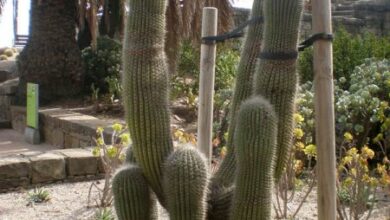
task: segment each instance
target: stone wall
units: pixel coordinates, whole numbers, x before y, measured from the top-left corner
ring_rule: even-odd
[[[0,192],[7,191],[13,188],[27,187],[36,185],[37,184],[61,181],[75,181],[102,178],[104,174],[104,170],[101,158],[93,156],[90,149],[64,149],[62,150],[54,150],[47,152],[36,152],[24,153],[0,158]]]
[[[112,134],[112,130],[111,126],[113,122],[109,120],[102,121],[92,116],[85,115],[67,110],[56,108],[52,109],[39,109],[39,125],[42,141],[53,146],[64,148],[83,148],[95,145],[94,140],[96,136],[96,127],[104,127],[105,129],[104,135],[106,140],[110,140]],[[25,107],[15,106],[11,106],[12,124],[12,128],[23,134],[26,126],[26,111]]]

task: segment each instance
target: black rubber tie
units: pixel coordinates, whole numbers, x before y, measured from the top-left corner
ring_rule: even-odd
[[[333,39],[333,34],[327,33],[317,33],[312,35],[307,39],[299,44],[298,49],[298,51],[303,51],[307,48],[313,45],[315,41],[322,40],[332,41]]]
[[[225,40],[242,37],[244,35],[244,31],[243,31],[247,26],[256,24],[264,22],[263,21],[263,17],[254,17],[249,20],[245,22],[240,25],[235,29],[231,31],[220,35],[214,36],[207,36],[202,38],[202,44],[213,44],[221,42],[224,42]]]

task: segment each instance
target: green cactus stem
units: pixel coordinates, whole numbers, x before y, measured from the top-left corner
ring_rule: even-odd
[[[124,71],[123,74],[123,91],[124,105],[126,113],[126,118],[133,143],[133,151],[138,164],[142,169],[144,175],[153,190],[161,201],[162,199],[162,171],[165,158],[172,152],[173,146],[170,131],[170,122],[168,104],[168,77],[166,59],[164,52],[165,24],[165,20],[166,0],[129,0],[129,13],[124,41],[123,58]]]
[[[146,180],[143,175],[141,170],[138,166],[134,165],[127,165],[119,170],[115,175],[112,182],[112,189],[114,197],[114,204],[117,215],[120,220],[152,220],[157,219],[156,201],[150,189]]]
[[[277,118],[272,107],[268,102],[261,98],[255,97],[243,103],[238,114],[237,129],[235,135],[235,146],[237,146],[237,174],[235,184],[236,186],[233,199],[231,219],[260,220],[267,220],[271,219],[272,190],[273,182],[274,163],[276,148],[277,124]]]
[[[297,46],[299,32],[300,20],[302,12],[302,0],[265,0],[264,5],[264,15],[265,21],[264,34],[261,53],[267,55],[260,59],[258,68],[255,74],[255,78],[254,93],[262,96],[268,100],[274,108],[278,118],[277,157],[275,172],[275,179],[278,180],[282,174],[286,165],[292,144],[293,130],[293,124],[294,102],[297,90],[298,76],[296,72],[296,62]],[[282,55],[291,57],[288,59],[280,59]]]
[[[195,149],[187,147],[181,147],[169,156],[166,162],[164,171],[164,192],[166,197],[167,207],[171,220],[204,220],[206,216],[206,203],[207,191],[208,177],[206,161],[202,155]]]
[[[211,181],[212,187],[217,188],[218,186],[223,187],[230,187],[233,183],[235,175],[236,165],[235,153],[233,140],[236,124],[236,115],[242,102],[252,95],[253,81],[254,74],[256,67],[257,59],[261,46],[263,27],[263,23],[260,21],[249,26],[246,35],[241,54],[241,58],[237,70],[237,75],[231,109],[230,114],[230,122],[228,130],[228,134],[229,134],[227,142],[228,152],[219,169],[213,177]],[[250,17],[250,19],[263,17],[263,0],[254,0]]]

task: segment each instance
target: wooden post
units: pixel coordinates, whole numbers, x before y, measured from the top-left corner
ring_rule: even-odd
[[[212,153],[212,135],[213,113],[213,106],[214,84],[215,73],[216,43],[205,43],[203,42],[201,46],[200,76],[199,89],[198,125],[197,135],[198,137],[198,149],[207,157],[209,164],[211,163]],[[202,37],[217,35],[217,23],[218,9],[211,7],[206,7],[203,9],[202,24]]]
[[[336,220],[336,167],[335,150],[334,97],[333,80],[332,43],[328,40],[319,40],[314,45],[314,51],[313,55],[314,69],[315,105],[316,134],[317,152],[317,167],[318,195],[317,199],[318,209],[318,220]],[[312,5],[313,33],[332,33],[331,14],[331,5],[330,0],[313,0]]]

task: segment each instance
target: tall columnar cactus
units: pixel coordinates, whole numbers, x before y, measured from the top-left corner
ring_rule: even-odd
[[[155,198],[154,198],[145,178],[144,177],[141,170],[138,166],[134,165],[127,165],[118,171],[113,179],[112,185],[112,189],[114,197],[114,204],[118,218],[125,220],[150,220],[157,219],[157,215],[156,202]]]
[[[201,156],[194,149],[178,149],[174,153],[170,133],[168,102],[168,77],[164,52],[164,33],[166,0],[129,0],[130,4],[123,52],[124,70],[123,83],[126,118],[133,141],[132,150],[128,152],[128,163],[138,163],[116,173],[113,183],[116,209],[120,220],[129,219],[152,219],[154,199],[150,197],[152,188],[161,203],[168,211],[171,219],[217,220],[222,219],[270,219],[271,189],[274,176],[279,177],[283,169],[292,135],[292,115],[297,79],[295,72],[297,38],[302,5],[301,0],[264,0],[255,0],[251,18],[260,17],[264,13],[265,27],[264,35],[260,23],[250,25],[239,66],[233,102],[228,144],[229,152],[219,171],[211,180],[212,184],[208,186],[207,166]],[[255,68],[256,58],[262,49],[261,59]],[[269,102],[255,97],[243,103],[250,96],[265,97]],[[287,56],[289,60],[281,59]]]
[[[191,148],[181,147],[169,156],[166,162],[164,172],[164,179],[163,183],[165,196],[167,202],[166,206],[171,220],[201,220],[205,219],[206,213],[206,197],[208,176],[206,163],[204,159],[197,150]]]
[[[277,118],[272,107],[268,102],[261,98],[257,97],[250,99],[242,104],[237,119],[237,130],[235,134],[235,145],[238,146],[237,151],[237,175],[235,184],[236,186],[233,199],[231,219],[260,220],[267,220],[271,219],[271,210],[273,177],[276,146],[277,124]]]
[[[246,38],[244,42],[240,60],[237,71],[237,76],[235,84],[235,88],[230,113],[230,122],[228,132],[228,139],[227,144],[228,148],[228,152],[218,171],[213,177],[211,187],[230,187],[233,183],[235,175],[236,163],[233,140],[236,124],[236,115],[242,102],[246,100],[252,94],[253,78],[256,67],[257,59],[261,46],[263,27],[263,23],[261,19],[263,15],[263,4],[264,0],[254,0],[250,17],[249,19],[256,19],[257,21],[249,26],[247,31]],[[217,191],[221,189],[213,189]]]
[[[266,0],[264,4],[264,10],[265,24],[261,55],[258,67],[255,76],[254,93],[259,94],[266,98],[273,106],[278,117],[278,131],[276,159],[275,178],[279,179],[283,172],[289,155],[289,151],[292,145],[294,101],[297,89],[298,77],[296,71],[297,46],[299,27],[302,10],[302,0]]]
[[[130,4],[125,36],[123,54],[123,64],[124,68],[123,81],[123,91],[124,105],[126,112],[126,118],[133,143],[134,154],[148,182],[158,197],[162,199],[162,171],[164,160],[171,152],[173,148],[170,132],[170,122],[168,104],[168,77],[166,61],[164,50],[165,16],[166,4],[166,0],[129,0]]]

